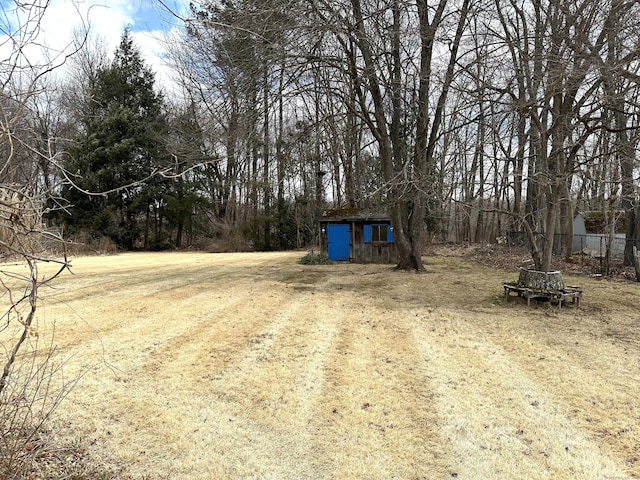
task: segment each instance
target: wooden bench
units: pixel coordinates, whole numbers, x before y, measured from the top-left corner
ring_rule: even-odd
[[[562,303],[568,301],[566,300],[571,299],[572,303],[580,307],[580,302],[582,294],[581,288],[567,286],[562,290],[542,290],[525,287],[517,282],[504,282],[503,284],[505,295],[505,300],[508,302],[510,294],[514,291],[520,297],[526,298],[528,307],[530,304],[530,299],[544,299],[557,302],[560,309],[562,307]]]

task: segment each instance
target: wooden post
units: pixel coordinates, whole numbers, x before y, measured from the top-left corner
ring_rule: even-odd
[[[636,246],[634,244],[633,249],[634,264],[636,275],[636,279],[639,283],[640,281],[640,254],[638,251]]]

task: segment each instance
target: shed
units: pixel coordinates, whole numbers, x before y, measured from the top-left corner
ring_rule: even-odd
[[[332,209],[324,212],[319,222],[320,234],[320,249],[331,261],[348,261],[358,263],[395,263],[397,259],[397,252],[390,219],[388,215],[384,213],[358,210],[354,209]]]
[[[609,233],[612,222],[614,229],[611,251],[612,255],[620,255],[624,254],[625,246],[625,237],[624,228],[625,216],[624,211],[607,212],[601,211],[589,211],[576,214],[573,221],[573,253],[580,252],[602,257],[606,252]]]

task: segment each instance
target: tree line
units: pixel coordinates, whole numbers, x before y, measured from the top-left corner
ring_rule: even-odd
[[[1,172],[3,185],[21,181],[49,194],[46,205],[48,221],[64,227],[67,235],[106,236],[120,247],[150,249],[194,246],[204,239],[226,237],[260,249],[283,249],[307,245],[315,240],[319,215],[327,206],[388,211],[392,220],[401,268],[422,270],[422,248],[429,235],[456,241],[491,242],[508,231],[525,231],[537,269],[549,270],[555,233],[563,233],[570,254],[575,211],[601,210],[612,218],[623,211],[627,238],[637,242],[640,236],[638,202],[640,3],[622,0],[566,2],[559,0],[276,0],[203,0],[192,5],[168,40],[169,58],[180,94],[162,93],[127,29],[113,55],[98,43],[82,42],[65,78],[55,85],[41,77],[14,132],[21,145],[3,143],[2,149],[12,149],[12,167]],[[11,83],[3,85],[3,112],[12,112]]]

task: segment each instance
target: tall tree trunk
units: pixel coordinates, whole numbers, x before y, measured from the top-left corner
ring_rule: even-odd
[[[574,211],[573,202],[571,198],[570,185],[571,177],[570,177],[560,183],[560,223],[562,238],[561,236],[562,253],[566,261],[569,261],[573,254],[573,237],[574,233],[573,228],[573,217]]]
[[[345,153],[343,164],[345,201],[347,207],[354,208],[357,203],[356,173],[358,170],[359,154],[359,139],[356,109],[357,99],[355,90],[352,85],[349,85],[345,101],[346,112],[345,116],[346,130],[344,133]]]
[[[272,247],[271,242],[271,187],[269,173],[271,159],[270,142],[270,123],[269,72],[267,64],[263,65],[263,83],[262,87],[263,91],[263,136],[262,140],[263,144],[263,167],[262,178],[263,200],[263,231],[262,248],[269,251]]]
[[[355,44],[362,55],[362,59],[364,63],[364,75],[368,82],[365,87],[362,83],[362,78],[357,68],[356,52],[349,48],[347,52],[349,57],[350,73],[359,103],[362,107],[367,104],[364,88],[369,91],[373,104],[372,116],[362,117],[378,144],[381,174],[388,186],[390,202],[390,216],[393,227],[400,268],[410,268],[411,242],[406,222],[407,214],[402,204],[402,196],[403,188],[394,181],[394,167],[393,150],[389,133],[387,129],[386,107],[382,90],[376,71],[376,65],[369,39],[366,33],[360,0],[351,0],[355,25]],[[417,269],[425,269],[420,262]]]
[[[545,229],[543,240],[543,244],[540,267],[538,269],[542,271],[550,271],[553,255],[553,250],[555,238],[556,228],[559,213],[560,187],[557,183],[547,188],[545,204],[546,204]]]
[[[622,0],[613,0],[609,15],[606,21],[607,43],[607,50],[608,54],[602,73],[604,77],[604,85],[610,104],[609,108],[612,114],[615,136],[614,147],[616,162],[620,165],[621,183],[621,207],[625,214],[625,236],[624,265],[634,265],[635,261],[633,249],[636,243],[635,241],[638,236],[638,222],[636,216],[637,195],[634,174],[635,153],[629,137],[628,124],[628,115],[625,110],[625,94],[619,79],[614,78],[614,73],[617,69],[621,54],[621,43],[620,32],[617,23],[627,7]]]
[[[475,242],[478,243],[484,241],[485,226],[484,223],[484,194],[485,196],[484,161],[485,133],[486,129],[484,108],[484,104],[482,96],[479,99],[479,109],[480,113],[478,119],[478,137],[476,145],[476,150],[474,154],[478,159],[479,165],[477,200],[478,215],[476,225]],[[475,172],[473,177],[475,180]]]
[[[407,269],[413,268],[419,271],[424,270],[421,258],[424,238],[426,216],[435,216],[434,205],[442,198],[436,189],[437,181],[435,152],[441,129],[445,105],[453,78],[460,45],[470,7],[470,0],[464,0],[460,10],[455,36],[451,45],[451,50],[442,88],[438,98],[432,121],[430,121],[430,90],[432,70],[433,51],[437,32],[445,10],[446,0],[441,0],[435,10],[433,20],[429,16],[430,9],[427,0],[417,0],[421,37],[418,97],[418,111],[416,127],[416,142],[414,153],[413,166],[419,187],[414,195],[409,214],[408,231],[410,246],[409,255],[399,267]]]
[[[285,76],[284,59],[282,61],[278,84],[278,101],[277,118],[276,153],[276,176],[277,180],[276,191],[276,204],[277,228],[280,233],[288,221],[286,214],[285,193],[285,174],[287,166],[285,160],[285,155],[283,150],[284,138],[284,124],[285,120],[284,113],[284,90]],[[277,246],[279,250],[283,250],[290,247],[289,242],[283,233],[278,234]]]

